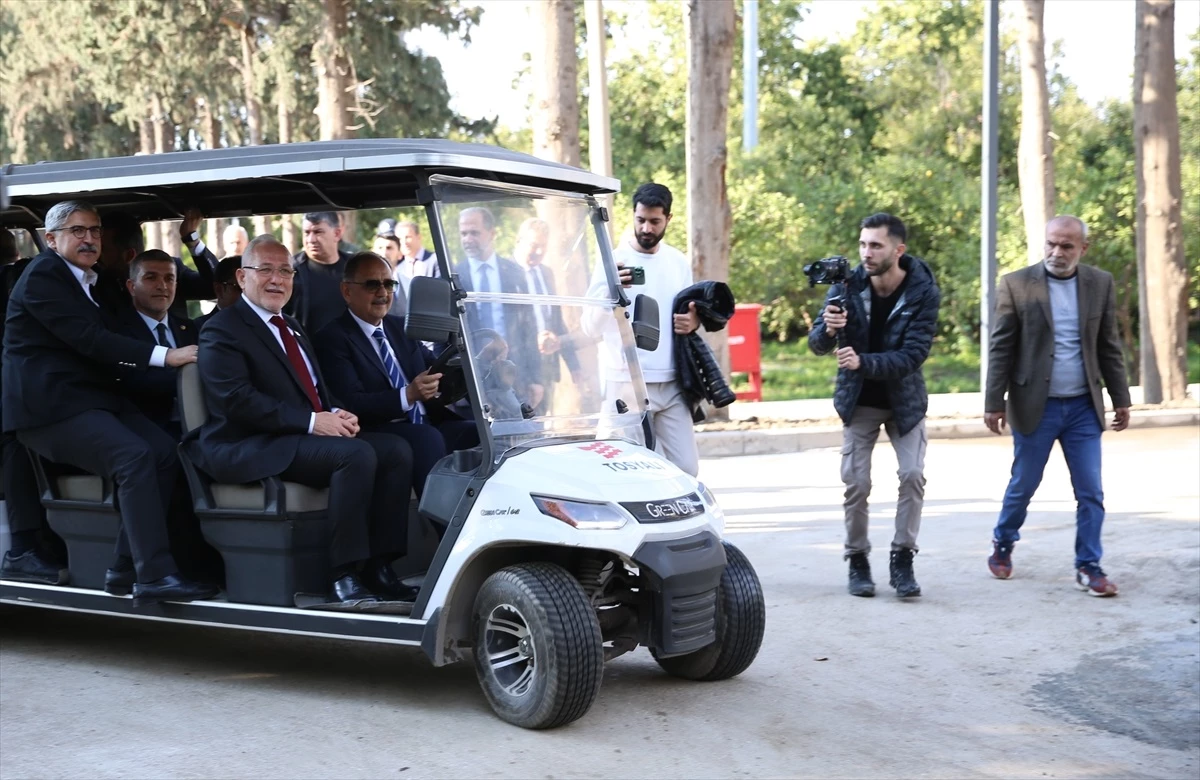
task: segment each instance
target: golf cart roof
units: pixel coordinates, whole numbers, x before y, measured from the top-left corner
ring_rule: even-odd
[[[266,214],[393,207],[417,204],[417,192],[428,176],[439,173],[556,190],[600,194],[620,191],[618,180],[493,146],[429,139],[364,139],[240,147],[76,161],[9,165],[0,170],[4,206],[0,214],[0,225],[11,227],[40,227],[46,211],[59,200],[76,199],[91,201],[102,212],[125,211],[144,221],[180,218],[185,208],[197,207],[208,217],[229,217]]]

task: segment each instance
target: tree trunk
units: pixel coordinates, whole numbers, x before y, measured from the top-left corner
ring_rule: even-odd
[[[155,126],[155,112],[157,97],[147,101],[146,112],[139,124],[140,154],[155,154],[158,133]],[[148,222],[143,225],[145,236],[145,248],[161,248],[161,235],[160,224],[156,222]]]
[[[160,154],[175,151],[175,141],[176,129],[169,111],[158,94],[153,94],[151,100],[154,130],[154,152]],[[166,221],[159,223],[158,247],[174,257],[179,257],[181,252],[181,242],[178,232],[178,222]]]
[[[1046,80],[1045,45],[1043,22],[1045,0],[1023,0],[1024,20],[1020,42],[1022,108],[1019,147],[1019,185],[1027,239],[1027,263],[1035,266],[1044,259],[1045,225],[1055,212],[1055,177],[1048,90]]]
[[[290,70],[280,68],[278,73],[276,97],[277,101],[277,114],[279,130],[279,144],[292,143],[292,112],[294,108],[294,96]],[[279,216],[280,226],[280,240],[293,254],[297,249],[297,230],[293,216],[289,214],[283,214]]]
[[[242,81],[243,97],[245,103],[248,145],[260,145],[264,143],[262,107],[257,88],[257,80],[255,70],[256,47],[252,20],[248,20],[238,28],[241,53],[239,68]],[[270,219],[262,216],[253,216],[253,232],[255,236],[270,232]]]
[[[606,67],[606,37],[604,19],[603,0],[584,0],[586,20],[589,98],[588,103],[589,137],[589,167],[595,173],[612,177],[612,160],[611,135]],[[614,239],[614,228],[612,218],[614,199],[612,195],[606,195],[600,200],[609,212],[608,230],[610,242]]]
[[[534,52],[531,65],[534,88],[533,137],[533,155],[577,167],[580,163],[579,120],[575,15],[576,0],[536,0],[531,7],[534,24],[534,39],[543,41],[543,49]]]
[[[687,230],[694,278],[728,282],[731,222],[725,179],[727,158],[726,131],[736,25],[736,13],[733,0],[687,0],[684,11],[688,71],[686,164],[687,174]],[[729,376],[729,357],[727,331],[705,334],[725,376]],[[728,409],[712,410],[712,417],[728,420]]]
[[[318,82],[318,108],[320,140],[346,139],[352,136],[350,118],[348,113],[349,99],[346,91],[349,82],[350,64],[344,48],[347,32],[347,10],[348,0],[321,0],[325,18],[321,35],[313,49],[313,56]]]
[[[1186,349],[1187,345],[1188,277],[1184,256],[1181,217],[1181,157],[1175,75],[1174,30],[1175,11],[1174,0],[1138,0],[1135,45],[1134,112],[1137,191],[1137,240],[1141,331],[1142,385],[1146,404],[1185,398],[1187,374]]]
[[[203,111],[198,111],[200,118],[200,132],[205,149],[215,149],[219,147],[220,130],[220,123],[215,106],[208,97],[202,98]],[[206,219],[204,243],[217,253],[221,247],[221,225],[219,219]]]

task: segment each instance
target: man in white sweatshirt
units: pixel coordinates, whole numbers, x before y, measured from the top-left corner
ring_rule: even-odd
[[[690,260],[681,252],[663,241],[671,216],[672,194],[668,188],[660,184],[649,183],[639,186],[633,195],[634,221],[632,237],[613,249],[623,287],[633,287],[634,267],[642,268],[646,279],[631,292],[650,295],[659,305],[660,344],[654,352],[638,349],[638,360],[647,386],[652,426],[659,450],[667,459],[692,476],[697,475],[699,458],[690,407],[686,402],[676,377],[673,333],[687,334],[696,330],[701,323],[692,303],[687,314],[672,315],[674,296],[693,283]]]

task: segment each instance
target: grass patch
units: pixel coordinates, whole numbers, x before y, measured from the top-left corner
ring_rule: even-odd
[[[836,362],[832,355],[818,356],[811,353],[805,339],[789,342],[765,341],[762,346],[763,401],[776,401],[832,397],[836,373]],[[923,369],[928,390],[932,394],[980,391],[980,367],[978,350],[961,351],[936,341]],[[1200,383],[1200,343],[1188,340],[1188,380],[1189,384]],[[734,391],[749,390],[746,374],[734,374]]]

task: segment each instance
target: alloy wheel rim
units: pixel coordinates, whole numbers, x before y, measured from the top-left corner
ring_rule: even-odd
[[[526,695],[531,689],[537,669],[536,648],[526,620],[521,611],[511,604],[502,604],[493,608],[487,617],[484,634],[484,650],[489,669],[502,690],[509,696],[518,697]]]

